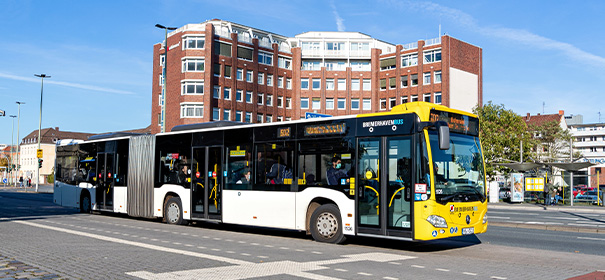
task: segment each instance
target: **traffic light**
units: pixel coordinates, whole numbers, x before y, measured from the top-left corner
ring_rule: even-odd
[[[40,168],[42,168],[42,165],[43,161],[44,160],[40,159],[38,161],[39,165],[37,166]]]

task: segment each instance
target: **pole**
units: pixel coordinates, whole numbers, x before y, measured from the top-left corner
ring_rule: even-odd
[[[17,176],[19,176],[20,166],[20,132],[20,105],[26,103],[17,101],[16,103],[18,104],[18,124],[17,137],[18,135],[17,144],[17,154],[16,173],[15,179],[17,179]],[[16,181],[15,182],[15,188],[16,186]]]
[[[597,170],[597,203],[600,207],[601,206],[600,195],[600,172],[601,171]]]
[[[570,191],[571,197],[570,202],[571,200],[571,206],[573,206],[573,201],[575,197],[574,198],[573,191],[573,172],[571,172],[570,175]],[[573,163],[573,149],[572,138],[570,138],[570,163]]]
[[[162,87],[162,93],[161,116],[161,132],[164,133],[166,129],[166,99],[167,77],[167,51],[168,53],[167,36],[168,30],[176,30],[176,27],[167,27],[156,23],[155,27],[165,30],[164,53],[164,63],[162,71],[163,80]]]
[[[570,186],[571,192],[570,190],[571,198],[571,206],[573,206],[574,195],[573,194],[573,172],[570,172]]]
[[[523,140],[521,140],[520,143],[520,162],[523,163]]]
[[[11,141],[11,148],[10,161],[12,161],[8,164],[11,164],[11,172],[14,172],[14,169],[12,166],[14,163],[14,141],[13,143],[14,137],[14,118],[18,117],[14,115],[10,115],[10,117],[12,118],[12,122]],[[12,179],[10,175],[9,173],[9,179]],[[16,177],[15,175],[15,179],[16,181]],[[10,181],[9,184],[10,186]],[[16,173],[12,173],[14,174]]]
[[[38,142],[38,148],[36,149],[40,150],[41,146],[41,125],[42,115],[43,95],[43,82],[44,78],[49,78],[52,76],[48,76],[44,74],[37,75],[39,74],[33,74],[37,77],[41,77],[41,87],[40,110],[39,121]],[[38,158],[38,162],[36,172],[36,187],[35,191],[38,192],[39,185],[40,171],[40,158]]]

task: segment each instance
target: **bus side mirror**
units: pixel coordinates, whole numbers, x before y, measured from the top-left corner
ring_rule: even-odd
[[[438,125],[437,124],[439,148],[442,150],[449,150],[450,146],[450,132],[449,128],[447,124],[443,125],[444,124]]]

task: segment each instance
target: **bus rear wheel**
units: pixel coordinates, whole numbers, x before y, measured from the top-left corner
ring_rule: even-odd
[[[83,213],[91,213],[91,201],[90,196],[89,194],[85,194],[81,196],[80,203],[80,212]]]
[[[313,213],[311,217],[310,224],[311,234],[315,241],[321,242],[338,244],[345,241],[345,235],[344,237],[340,211],[337,206],[333,204],[325,204],[318,207]]]
[[[182,205],[181,201],[179,197],[173,197],[167,200],[165,207],[165,218],[167,223],[170,224],[180,225],[183,224],[183,216]]]

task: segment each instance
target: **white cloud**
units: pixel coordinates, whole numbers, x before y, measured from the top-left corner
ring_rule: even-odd
[[[100,87],[91,85],[87,85],[75,83],[50,80],[46,79],[45,83],[69,87],[74,88],[89,90],[102,92],[119,94],[126,95],[134,95],[135,93],[128,91]],[[35,82],[39,83],[41,79],[33,77],[25,77],[8,74],[0,73],[0,78],[3,78],[13,80],[29,82]]]
[[[344,19],[340,17],[335,5],[334,4],[332,0],[330,4],[332,11],[334,15],[337,26],[337,30],[340,32],[345,31]]]

